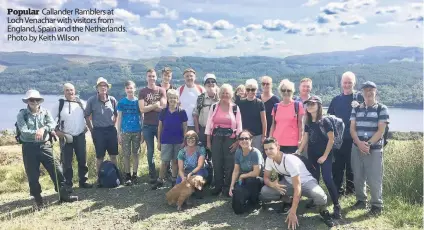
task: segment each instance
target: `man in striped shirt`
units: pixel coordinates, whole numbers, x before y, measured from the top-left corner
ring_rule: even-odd
[[[351,164],[354,177],[354,183],[357,202],[354,206],[356,208],[365,208],[367,199],[365,181],[369,184],[371,195],[371,209],[369,213],[372,216],[381,214],[383,206],[382,193],[383,163],[383,147],[384,143],[383,136],[387,125],[389,121],[389,117],[388,110],[386,106],[376,101],[376,97],[377,87],[375,83],[368,81],[363,83],[361,88],[363,93],[364,102],[357,107],[352,109],[350,120],[351,122],[350,131],[353,141],[351,159]]]

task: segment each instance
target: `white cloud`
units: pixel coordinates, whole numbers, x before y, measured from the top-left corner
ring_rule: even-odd
[[[114,10],[114,18],[127,22],[127,21],[132,22],[138,21],[140,20],[140,16],[132,13],[124,9],[121,9],[119,8]]]
[[[223,36],[221,32],[214,30],[209,30],[205,32],[207,33],[203,36],[203,38],[212,39],[222,38]]]
[[[139,35],[144,36],[148,39],[151,40],[149,39],[164,37],[169,37],[173,35],[173,31],[171,27],[167,24],[163,23],[160,23],[157,28],[152,28],[146,29],[142,27],[133,27],[129,28],[129,32],[135,35]]]
[[[347,10],[347,3],[345,2],[329,2],[325,7],[321,7],[321,11],[326,14],[330,15],[337,14],[342,12],[346,12]]]
[[[399,12],[402,9],[398,6],[391,6],[387,7],[382,7],[377,9],[375,13],[376,14],[381,14],[379,15],[387,14],[391,14]]]
[[[321,12],[326,13],[324,14],[332,15],[341,13],[346,12],[351,12],[352,10],[356,10],[368,7],[374,6],[377,4],[376,0],[344,0],[344,2],[332,2],[328,3],[325,7],[320,8]]]
[[[323,35],[327,35],[331,32],[336,30],[336,28],[324,27],[319,26],[315,24],[309,24],[304,31],[304,35],[309,36]]]
[[[413,2],[415,3],[411,3],[410,2],[409,7],[415,10],[421,10],[423,9],[423,5],[424,5],[422,2]]]
[[[283,44],[285,44],[285,42],[283,41],[276,41],[275,39],[271,38],[267,38],[266,40],[262,42],[261,48],[265,50],[272,49],[276,46]]]
[[[183,47],[190,46],[199,41],[199,37],[197,35],[196,31],[192,29],[185,29],[181,30],[177,30],[176,32],[176,36],[177,36],[174,43],[168,45],[171,47]]]
[[[92,5],[96,8],[106,9],[109,8],[113,8],[117,7],[118,3],[117,0],[92,0]]]
[[[360,40],[364,38],[362,37],[364,36],[358,35],[357,34],[353,36],[352,39],[356,40]]]
[[[361,24],[363,24],[367,22],[362,16],[356,15],[345,15],[342,19],[339,24],[342,26],[351,26]]]
[[[309,0],[305,3],[301,5],[304,6],[309,6],[307,7],[312,6],[313,6],[319,3],[319,0]]]
[[[285,30],[286,33],[292,34],[296,34],[301,32],[301,28],[297,25],[296,25],[291,22],[287,20],[282,20],[276,19],[278,20],[265,20],[262,25],[263,25],[263,29],[271,31],[278,31]]]
[[[160,0],[129,0],[129,2],[137,3],[141,3],[153,5],[158,5],[160,2]]]
[[[389,22],[381,23],[377,23],[376,26],[381,27],[388,27],[399,26],[400,24],[399,22],[391,21]]]
[[[250,24],[244,28],[246,30],[244,31],[250,32],[254,30],[257,30],[262,28],[262,25],[258,24]]]
[[[198,30],[210,30],[212,29],[212,25],[209,23],[205,21],[196,19],[192,17],[191,17],[187,20],[183,20],[183,24],[188,27],[193,27],[197,29]]]
[[[230,49],[235,47],[235,45],[231,43],[219,43],[221,44],[217,44],[215,48],[216,49]]]
[[[214,23],[213,24],[213,28],[216,30],[226,30],[234,28],[234,25],[233,25],[227,21],[225,20],[219,20]]]
[[[169,10],[169,9],[164,7],[163,10],[164,12],[162,13],[157,10],[151,10],[149,14],[145,16],[146,18],[159,19],[167,19],[174,20],[178,19],[178,12],[175,10]]]
[[[319,24],[324,24],[329,23],[334,21],[336,17],[334,15],[330,15],[321,13],[317,16],[316,22]]]

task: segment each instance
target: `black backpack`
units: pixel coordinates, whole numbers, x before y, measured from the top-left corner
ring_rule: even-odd
[[[299,108],[299,101],[295,100],[294,103],[294,107],[296,119],[298,120]],[[273,118],[275,122],[275,119],[277,111],[278,105],[280,103],[276,103],[276,105],[275,103],[273,108],[274,114],[274,118]]]
[[[319,124],[320,129],[323,134],[323,135],[327,137],[327,134],[324,129],[324,124],[323,126],[324,119],[328,120],[333,128],[334,138],[333,150],[334,149],[340,149],[342,145],[343,141],[343,136],[345,127],[344,123],[342,119],[337,117],[333,115],[328,115],[323,117]]]
[[[121,183],[120,171],[116,165],[110,161],[103,161],[99,168],[98,178],[100,186],[100,187],[107,188],[113,188],[118,187]]]
[[[383,136],[383,147],[385,147],[388,143],[388,137],[389,127],[389,123],[387,123],[385,129]],[[378,103],[377,104],[377,115],[379,118],[380,114],[380,113],[382,109],[382,104]],[[359,109],[359,106],[355,108],[355,112],[358,113]]]
[[[62,125],[61,123],[60,125],[61,117],[61,112],[64,106],[65,101],[71,103],[76,103],[80,106],[84,113],[84,108],[80,99],[78,98],[76,98],[76,101],[71,101],[63,99],[59,99],[59,103],[58,118],[58,122],[57,127],[63,128]],[[112,103],[114,103],[113,101]],[[115,105],[114,106],[115,108]]]

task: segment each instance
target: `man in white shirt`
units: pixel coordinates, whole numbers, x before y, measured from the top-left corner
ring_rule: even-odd
[[[75,96],[75,88],[71,83],[66,83],[64,86],[64,93],[65,99],[60,99],[59,101],[53,109],[52,113],[52,117],[58,121],[58,125],[56,128],[56,134],[60,137],[61,149],[61,160],[64,176],[66,179],[66,184],[69,190],[72,191],[72,183],[73,171],[72,166],[73,154],[74,150],[78,164],[79,186],[81,188],[90,188],[93,186],[87,183],[88,175],[88,169],[86,161],[86,141],[85,134],[87,130],[86,123],[84,116],[84,110],[87,104]]]
[[[184,70],[183,76],[184,74],[185,85],[182,86],[177,89],[177,91],[179,94],[180,101],[181,105],[181,108],[185,110],[187,114],[188,119],[187,124],[187,130],[195,130],[195,127],[193,118],[192,113],[196,106],[198,96],[204,92],[205,92],[205,90],[203,86],[196,84],[195,83],[196,77],[194,69],[190,68]]]
[[[334,223],[327,209],[326,210],[327,196],[316,180],[311,174],[305,165],[305,164],[298,156],[291,154],[285,154],[279,151],[279,145],[275,138],[267,138],[264,142],[264,150],[267,156],[265,165],[264,178],[265,186],[262,188],[260,198],[262,202],[278,200],[283,196],[283,200],[288,200],[289,196],[293,196],[291,207],[287,208],[288,204],[283,202],[283,212],[289,213],[286,219],[289,228],[295,229],[299,225],[296,213],[301,196],[303,195],[312,199],[314,203],[317,207],[324,222],[328,227],[333,227]],[[276,180],[272,182],[270,178],[272,170],[276,170],[277,173],[284,176],[281,181]]]

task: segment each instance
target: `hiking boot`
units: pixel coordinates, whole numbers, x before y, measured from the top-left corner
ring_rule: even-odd
[[[355,209],[366,209],[366,205],[367,206],[365,201],[357,201],[352,207]]]
[[[312,199],[310,200],[309,201],[306,205],[305,207],[308,209],[315,209],[317,207],[315,203],[314,205],[314,201]]]
[[[370,210],[367,214],[367,216],[377,217],[377,216],[381,215],[383,210],[382,211],[382,207],[373,206],[372,205]]]
[[[341,213],[341,209],[340,205],[334,205],[333,212],[333,218],[336,219],[341,219],[342,217]]]
[[[66,196],[60,196],[60,202],[69,202],[69,203],[73,202],[78,201],[78,196],[74,196],[68,195]]]
[[[320,214],[324,223],[329,227],[331,228],[332,227],[335,225],[333,219],[332,219],[328,210],[323,210],[325,211],[321,211]]]
[[[35,197],[34,195],[35,206],[36,204],[36,209],[42,209],[44,207],[44,203],[43,199],[41,195],[36,195]]]
[[[157,182],[157,178],[154,176],[150,176],[149,181],[150,184],[155,184]]]
[[[64,185],[64,186],[67,192],[69,193],[73,193],[73,185],[67,184]],[[56,191],[57,193],[57,190]]]
[[[82,183],[80,183],[79,185],[79,189],[80,188],[88,189],[93,187],[93,185],[86,182]]]
[[[133,183],[131,179],[126,178],[124,182],[125,187],[126,186],[130,186],[134,184]]]
[[[163,180],[159,179],[158,179],[155,184],[150,188],[153,190],[157,190],[157,189],[162,187],[164,183]]]
[[[133,184],[136,184],[137,182],[137,176],[135,173],[131,176],[131,180]]]
[[[289,211],[291,207],[292,203],[288,203],[284,202],[283,203],[282,209],[277,210],[277,213],[281,214],[285,214],[289,213]]]

